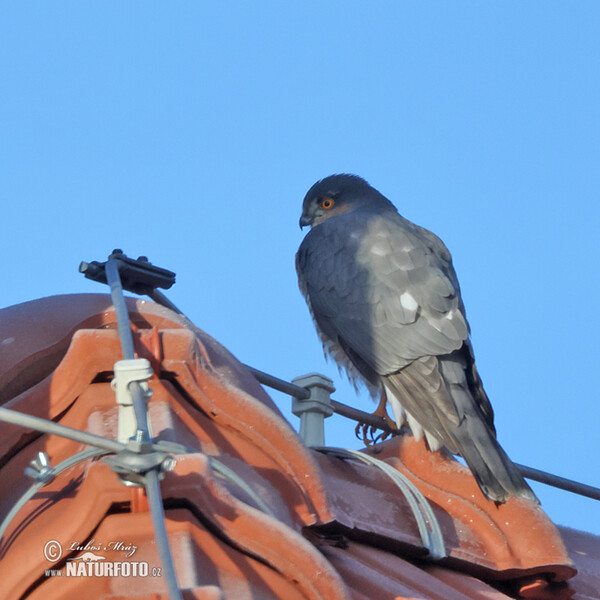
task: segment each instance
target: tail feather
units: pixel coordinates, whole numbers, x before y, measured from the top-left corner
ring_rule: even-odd
[[[466,416],[463,427],[467,432],[457,431],[456,439],[460,454],[467,463],[480,488],[488,498],[498,502],[504,502],[511,497],[520,497],[539,503],[539,501],[514,464],[500,445],[484,421],[476,417]]]
[[[488,499],[503,503],[511,497],[520,497],[539,503],[538,499],[496,439],[491,412],[482,410],[481,403],[475,396],[478,390],[472,390],[466,378],[464,359],[459,355],[450,355],[443,357],[426,357],[415,361],[400,371],[385,377],[385,385],[390,403],[396,414],[395,402],[401,405],[410,421],[417,422],[425,433],[430,448],[436,449],[443,445],[465,460],[481,490]],[[428,381],[427,390],[421,383],[425,375]],[[415,431],[417,437],[421,436],[421,431]],[[436,391],[432,394],[432,381]]]

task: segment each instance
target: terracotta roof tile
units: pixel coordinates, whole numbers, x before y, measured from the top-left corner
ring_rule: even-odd
[[[177,456],[176,468],[161,482],[169,536],[179,580],[187,598],[367,598],[498,599],[515,596],[538,598],[600,598],[600,541],[592,535],[555,528],[540,507],[516,498],[499,507],[484,499],[467,469],[440,453],[432,453],[406,435],[380,445],[375,454],[415,482],[429,500],[442,527],[448,558],[435,562],[428,561],[412,510],[393,482],[380,470],[353,460],[346,460],[307,449],[258,383],[222,346],[175,314],[153,303],[129,299],[137,354],[150,360],[156,373],[149,383],[153,393],[149,408],[153,434],[159,439],[184,444],[189,450]],[[131,559],[160,567],[144,492],[121,484],[104,460],[87,460],[61,474],[29,500],[11,524],[0,546],[0,576],[7,598],[61,598],[83,593],[90,598],[167,598],[162,578],[90,577],[45,577],[45,568],[61,568],[84,551],[67,549],[73,541],[127,540],[138,548]],[[11,340],[0,345],[0,400],[8,407],[112,438],[116,436],[117,409],[110,383],[114,362],[122,358],[113,309],[105,295],[77,295],[42,299],[0,311],[0,340]],[[0,425],[0,514],[4,516],[31,483],[21,473],[38,451],[46,451],[53,466],[84,447],[78,443],[8,425]],[[47,540],[60,540],[66,550],[55,566],[41,552]],[[107,559],[119,560],[123,553],[103,547],[95,552]],[[574,564],[582,571],[573,580]]]
[[[576,590],[576,598],[581,600],[588,599],[600,599],[600,536],[596,536],[589,533],[575,530],[565,527],[558,527],[570,556],[575,565],[578,572],[577,576],[568,583]]]

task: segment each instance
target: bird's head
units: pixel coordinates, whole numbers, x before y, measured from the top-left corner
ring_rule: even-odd
[[[387,208],[394,208],[392,204],[381,194],[360,177],[356,175],[346,174],[337,174],[326,177],[314,184],[309,190],[304,198],[302,213],[300,220],[300,227],[309,226],[313,227],[334,216],[371,205],[383,205]]]

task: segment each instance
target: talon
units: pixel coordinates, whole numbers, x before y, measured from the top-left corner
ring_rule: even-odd
[[[381,431],[375,438],[374,441],[375,444],[379,443],[385,439],[389,434],[388,432]]]
[[[385,440],[399,431],[397,425],[389,416],[386,409],[387,398],[384,390],[382,394],[378,407],[372,414],[372,415],[383,419],[391,431],[381,431],[375,426],[364,423],[358,423],[355,428],[355,434],[358,439],[361,440],[366,447],[370,447]]]
[[[378,444],[383,442],[389,438],[399,434],[400,430],[396,427],[394,427],[392,431],[380,431],[380,432],[375,439],[374,443]]]
[[[363,440],[364,438],[364,432],[361,430],[364,429],[364,424],[359,422],[358,422],[355,428],[355,435],[359,440]]]

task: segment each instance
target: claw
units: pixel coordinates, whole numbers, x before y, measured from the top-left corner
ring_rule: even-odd
[[[386,409],[387,398],[384,390],[382,394],[378,407],[372,414],[383,419],[392,431],[381,431],[377,428],[368,424],[359,422],[356,426],[355,431],[355,436],[359,439],[368,447],[370,447],[385,440],[392,435],[394,431],[398,431],[397,425],[389,416]]]
[[[355,433],[356,437],[364,443],[368,447],[377,442],[374,436],[375,428],[365,423],[358,423],[355,429]]]
[[[388,431],[382,431],[375,437],[374,442],[375,444],[380,443],[384,441],[388,438],[392,436],[392,432]],[[397,429],[396,427],[393,428]]]

